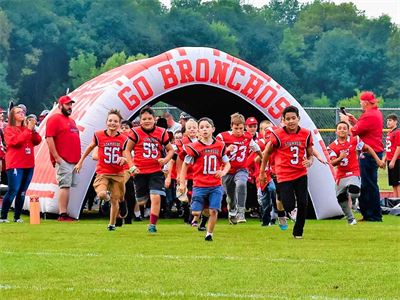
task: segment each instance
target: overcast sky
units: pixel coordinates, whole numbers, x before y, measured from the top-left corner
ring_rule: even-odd
[[[392,21],[400,26],[400,0],[351,0],[353,1],[345,0],[332,0],[329,2],[333,2],[337,4],[348,2],[354,3],[359,10],[365,11],[366,16],[370,18],[376,18],[382,15],[382,14],[386,14],[390,16]],[[260,7],[268,3],[268,0],[242,0],[243,3],[252,4],[253,6]],[[168,8],[170,5],[170,0],[161,0]],[[300,0],[298,1],[302,3],[313,2],[309,1]]]

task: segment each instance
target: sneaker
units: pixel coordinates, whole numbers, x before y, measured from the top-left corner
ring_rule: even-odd
[[[107,216],[108,214],[109,216],[110,210],[110,201],[102,200],[100,206],[102,214]]]
[[[116,230],[116,226],[114,225],[109,224],[107,227],[108,231],[115,231]]]
[[[151,233],[156,233],[157,231],[156,225],[152,224],[149,224],[148,227],[148,232]]]
[[[135,217],[134,220],[135,222],[139,222],[144,220],[143,219],[142,216],[137,216],[139,217]]]
[[[356,219],[352,219],[354,220],[348,222],[349,225],[356,225],[357,223]]]
[[[67,215],[62,215],[60,216],[59,216],[57,220],[60,222],[72,222],[76,220],[76,219],[73,218]]]
[[[302,236],[294,236],[295,239],[302,239]]]
[[[8,223],[11,222],[7,219],[0,219],[0,223]]]
[[[285,217],[279,217],[279,228],[282,230],[287,230],[288,228],[288,226],[287,221]]]
[[[197,221],[193,221],[191,224],[192,227],[198,227],[198,222]]]
[[[270,223],[262,223],[261,226],[264,227],[271,226]]]
[[[206,231],[207,230],[205,226],[199,226],[198,229],[198,231]]]
[[[228,217],[229,221],[229,224],[234,225],[236,225],[238,222],[236,216],[229,215],[229,219]]]
[[[128,212],[127,204],[126,201],[123,201],[119,203],[119,212],[120,218],[125,218],[127,216]]]
[[[122,227],[123,225],[123,219],[118,217],[117,216],[115,226],[118,227]]]
[[[213,241],[213,239],[212,235],[206,235],[205,240],[206,241]]]
[[[248,221],[246,221],[244,213],[238,213],[237,223],[245,223]]]
[[[20,218],[12,220],[17,223],[23,223],[24,221]]]

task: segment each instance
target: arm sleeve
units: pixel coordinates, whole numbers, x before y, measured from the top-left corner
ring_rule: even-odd
[[[17,130],[11,126],[7,126],[5,130],[5,140],[7,147],[12,146],[17,147],[22,146],[25,142],[27,140],[31,140],[32,138],[32,131],[28,130],[25,130],[21,133]]]
[[[41,143],[42,139],[42,138],[37,132],[33,132],[32,135],[32,142],[34,146],[35,144],[35,146]]]
[[[373,120],[374,119],[369,116],[362,115],[355,125],[351,128],[351,132],[353,136],[360,135],[368,131],[376,125],[373,121]]]

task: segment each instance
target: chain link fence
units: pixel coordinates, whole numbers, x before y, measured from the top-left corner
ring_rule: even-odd
[[[340,120],[339,116],[340,108],[318,107],[303,107],[307,113],[313,121],[320,132],[323,139],[326,145],[328,145],[336,138],[335,131],[335,127],[336,123]],[[156,111],[156,115],[161,116],[164,112],[168,112],[173,115],[175,120],[179,120],[179,115],[183,111],[176,107],[167,104],[159,103],[152,108]],[[380,108],[383,114],[385,120],[387,115],[395,113],[400,117],[400,108]],[[361,115],[362,111],[361,108],[346,108],[346,112],[347,112],[353,115],[357,118]],[[385,133],[384,136],[385,139]]]

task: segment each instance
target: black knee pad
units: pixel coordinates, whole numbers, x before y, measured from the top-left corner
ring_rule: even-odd
[[[348,194],[346,193],[342,193],[338,195],[337,198],[337,199],[339,203],[342,202],[348,201]]]
[[[355,185],[350,184],[348,188],[348,191],[352,199],[353,198],[357,198],[359,196],[361,191],[359,187]]]

